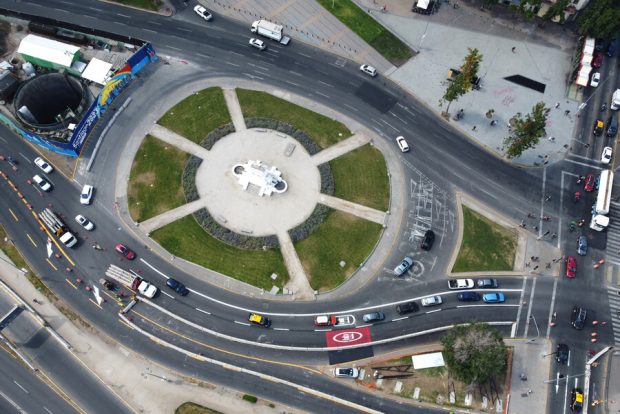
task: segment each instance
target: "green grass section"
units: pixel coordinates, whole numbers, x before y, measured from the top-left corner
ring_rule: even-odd
[[[326,290],[334,288],[339,285],[354,272],[370,253],[377,242],[382,228],[379,224],[364,220],[340,211],[332,210],[328,215],[326,219],[314,233],[305,239],[295,244],[296,251],[310,280],[311,287],[316,290]],[[341,261],[345,261],[345,267],[340,266]]]
[[[299,106],[266,93],[256,91],[241,89],[236,89],[237,96],[242,109],[243,114],[245,118],[258,117],[264,117],[286,122],[298,129],[303,131],[309,135],[320,148],[325,148],[352,135],[350,131],[341,123]]]
[[[463,238],[458,257],[452,270],[454,272],[485,271],[509,271],[513,270],[516,251],[517,239],[516,234],[512,230],[500,226],[463,205]]]
[[[288,280],[288,275],[280,250],[254,251],[240,249],[229,245],[214,238],[202,229],[192,216],[186,216],[151,233],[151,237],[162,245],[167,251],[176,256],[255,286],[269,290],[275,285],[282,287]],[[276,273],[278,277],[274,282],[270,277],[271,273]]]
[[[175,410],[175,414],[224,414],[224,413],[204,407],[195,403],[191,402],[184,403]]]
[[[147,10],[157,11],[161,3],[161,0],[110,0],[116,3],[122,4],[135,7],[140,8]]]
[[[399,65],[408,60],[412,55],[412,50],[404,43],[350,0],[317,0],[320,4],[382,55],[394,64]]]
[[[30,268],[19,251],[10,240],[4,228],[0,224],[0,248],[8,257],[18,269],[25,269],[27,272],[26,277],[34,287],[49,299],[55,299],[54,295],[48,288]]]
[[[200,143],[211,131],[223,125],[231,122],[231,118],[227,108],[222,89],[216,87],[212,87],[195,93],[182,101],[169,110],[158,122],[161,125],[196,143]]]
[[[132,166],[128,188],[128,202],[130,214],[134,220],[140,222],[186,203],[181,182],[184,165],[189,155],[182,151],[147,134],[137,153]]]
[[[330,165],[335,185],[335,196],[340,198],[383,211],[388,210],[389,198],[389,182],[386,164],[381,152],[374,147],[368,144],[331,161]]]

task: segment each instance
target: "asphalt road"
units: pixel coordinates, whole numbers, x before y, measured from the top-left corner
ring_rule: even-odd
[[[7,414],[28,413],[48,413],[59,414],[63,413],[70,414],[79,412],[73,406],[60,396],[39,378],[30,370],[22,364],[11,354],[2,347],[0,353],[0,365],[4,374],[0,376],[0,412]]]
[[[247,49],[248,28],[220,17],[211,25],[206,25],[189,11],[184,11],[169,19],[92,1],[85,1],[70,5],[66,2],[16,2],[3,0],[1,6],[138,37],[152,42],[161,56],[170,55],[191,61],[192,71],[183,71],[181,78],[170,73],[168,82],[149,88],[149,75],[132,88],[134,102],[112,128],[101,149],[92,179],[97,189],[94,206],[86,208],[85,212],[99,227],[80,248],[71,253],[78,263],[74,273],[93,278],[115,258],[111,252],[94,253],[87,247],[91,239],[109,248],[117,241],[129,241],[131,246],[140,246],[129,232],[118,226],[113,210],[114,192],[105,171],[115,171],[116,162],[122,156],[123,146],[119,144],[150,103],[164,97],[181,84],[208,77],[223,76],[258,81],[308,97],[327,105],[337,107],[342,113],[368,126],[387,139],[403,133],[414,150],[402,158],[411,179],[425,178],[451,200],[456,189],[470,193],[515,219],[523,218],[535,205],[541,205],[543,192],[552,196],[551,202],[545,204],[545,214],[561,217],[574,213],[566,198],[570,180],[562,181],[565,174],[577,174],[584,166],[566,162],[543,170],[518,169],[482,151],[461,135],[436,119],[426,108],[383,79],[369,79],[360,74],[355,64],[336,65],[337,57],[294,42],[286,48],[271,44],[266,54]],[[432,282],[440,274],[430,272],[425,278],[407,288],[399,281],[389,277],[378,278],[354,296],[344,296],[326,303],[297,304],[266,302],[244,297],[244,307],[274,313],[319,313],[353,309],[406,299],[445,290],[442,281]],[[74,289],[63,280],[62,267],[53,275],[45,259],[44,240],[33,223],[23,216],[23,204],[10,196],[7,204],[13,211],[22,212],[21,221],[12,223],[13,218],[3,210],[3,221],[19,247],[28,251],[36,250],[31,258],[37,269],[49,274],[46,281],[66,300],[84,312],[84,316],[116,337],[127,339],[126,332],[120,332],[113,312],[103,312],[90,303],[88,295]],[[567,315],[576,299],[594,311],[605,312],[605,304],[600,301],[601,285],[581,273],[576,281],[559,280],[557,307],[558,315]],[[40,194],[33,188],[24,186],[24,193],[38,209],[50,203],[70,219],[78,212],[79,187],[55,173],[50,176],[56,188],[49,194]],[[188,308],[179,310],[186,317],[191,309],[200,306],[222,317],[212,325],[219,330],[232,329],[236,335],[253,335],[245,327],[228,323],[244,316],[244,312],[232,311],[190,296],[186,299],[170,301],[162,297],[167,306]],[[5,130],[2,151],[21,153],[29,160],[34,158],[32,151]],[[300,332],[299,342],[319,341],[318,336],[302,332],[309,329],[308,317],[288,318],[287,326]],[[387,323],[373,327],[373,338],[389,337],[408,325],[406,320],[403,324]],[[166,274],[175,272],[168,262],[137,248],[138,254]],[[239,301],[235,295],[223,290],[204,287],[211,296],[230,303]],[[15,179],[22,185],[34,169],[24,160]],[[450,312],[440,312],[427,322],[430,327],[451,320]],[[177,272],[176,277],[191,287],[204,288],[198,280]],[[514,310],[508,307],[488,317],[498,319],[514,319]],[[297,340],[285,332],[272,331],[269,341]],[[385,263],[396,263],[402,258],[403,250],[398,248]],[[472,308],[471,314],[458,314],[484,319],[484,309]],[[538,297],[550,296],[552,286],[537,290]],[[552,335],[568,335],[569,329],[559,325]],[[445,250],[437,251],[438,256],[449,251],[451,234],[446,234]],[[402,240],[409,241],[410,232],[403,228]],[[565,239],[566,250],[575,242]],[[508,279],[506,283],[517,285],[521,282]],[[574,345],[583,347],[583,337]],[[36,239],[36,247],[27,237]],[[595,245],[601,241],[595,234]],[[418,328],[416,315],[414,329]]]

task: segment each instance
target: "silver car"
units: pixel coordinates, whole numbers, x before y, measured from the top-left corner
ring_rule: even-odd
[[[578,246],[577,253],[582,256],[585,256],[587,253],[588,244],[587,243],[587,237],[585,236],[580,236],[578,239]]]
[[[442,300],[441,296],[435,295],[437,296],[431,296],[424,298],[421,299],[421,302],[422,306],[426,307],[440,305],[442,304]]]
[[[413,259],[409,257],[405,257],[402,261],[394,270],[396,276],[400,276],[404,274],[413,264]]]

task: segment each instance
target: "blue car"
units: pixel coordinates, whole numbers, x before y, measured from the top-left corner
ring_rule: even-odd
[[[501,303],[505,301],[505,298],[503,293],[499,292],[495,292],[491,293],[487,293],[483,294],[483,301],[486,303]]]
[[[189,292],[189,290],[180,282],[174,279],[171,278],[166,281],[166,285],[173,290],[182,296],[186,296]]]

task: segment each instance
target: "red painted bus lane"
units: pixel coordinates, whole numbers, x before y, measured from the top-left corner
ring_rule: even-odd
[[[340,347],[353,345],[367,343],[371,343],[371,337],[369,327],[364,327],[362,328],[353,328],[345,330],[332,331],[326,332],[327,347]]]

